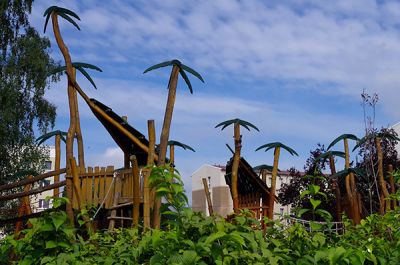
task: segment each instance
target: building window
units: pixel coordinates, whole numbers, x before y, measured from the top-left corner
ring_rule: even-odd
[[[49,200],[41,199],[39,199],[39,208],[48,209],[49,207]]]
[[[41,180],[40,185],[40,187],[45,187],[49,185],[50,185],[50,180]]]
[[[51,170],[52,168],[52,161],[45,161],[45,170]]]

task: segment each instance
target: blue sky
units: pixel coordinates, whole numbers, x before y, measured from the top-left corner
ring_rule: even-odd
[[[68,1],[34,1],[31,22],[41,33],[44,25],[43,11],[49,6],[58,5],[75,11],[81,18],[79,31],[64,20],[60,20],[63,37],[71,52],[72,60],[94,64],[102,68],[104,73],[91,72],[99,90],[94,90],[86,80],[79,75],[78,81],[89,96],[100,100],[121,115],[127,115],[131,124],[146,135],[148,119],[155,119],[157,133],[160,132],[167,95],[167,86],[170,68],[142,74],[143,70],[156,63],[176,58],[195,69],[205,78],[205,84],[191,78],[195,94],[190,94],[183,81],[179,81],[176,103],[170,137],[192,146],[196,152],[176,150],[176,163],[186,182],[186,189],[190,191],[190,174],[203,164],[225,164],[230,155],[224,143],[232,144],[233,127],[221,131],[214,128],[218,122],[237,117],[252,122],[261,132],[243,132],[243,156],[254,166],[263,163],[272,164],[273,153],[253,152],[258,146],[269,142],[280,141],[295,149],[301,156],[293,157],[285,153],[281,154],[280,168],[285,169],[294,166],[301,170],[311,150],[319,143],[327,145],[341,133],[352,133],[361,136],[364,129],[360,94],[364,88],[369,93],[378,92],[380,99],[377,111],[377,127],[388,126],[400,121],[400,109],[396,106],[400,99],[399,87],[400,81],[400,3],[396,1],[347,0],[341,1],[250,1],[115,1],[72,0]],[[123,158],[122,153],[82,100],[79,101],[87,164],[105,166],[110,164],[121,167]],[[46,97],[56,105],[58,113],[56,129],[68,130],[68,110],[65,80],[52,85]],[[52,30],[46,32],[52,43],[52,56],[61,61],[60,53],[53,38]]]

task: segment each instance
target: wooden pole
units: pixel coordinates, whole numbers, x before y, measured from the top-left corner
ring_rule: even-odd
[[[55,38],[61,52],[64,58],[67,74],[68,72],[68,97],[70,116],[70,123],[66,139],[66,166],[67,170],[66,179],[66,189],[67,197],[71,200],[72,198],[72,178],[71,171],[70,160],[73,156],[73,142],[76,131],[76,110],[74,98],[74,87],[71,81],[72,79],[75,80],[73,72],[73,68],[70,55],[67,47],[62,39],[59,27],[58,20],[58,16],[56,12],[52,12],[51,16],[52,20],[53,29]],[[74,222],[74,217],[71,202],[72,204],[72,200],[66,206],[67,215],[71,224],[75,223]]]
[[[9,194],[8,195],[0,196],[0,202],[14,199],[35,194],[42,193],[42,192],[66,185],[66,181],[60,181],[60,182],[49,185],[42,187],[34,189],[32,189],[27,192],[24,191],[24,192]]]
[[[383,200],[381,200],[380,210],[380,214],[382,214],[383,215],[388,208],[387,206],[388,204],[386,199],[389,195],[389,193],[386,186],[386,181],[384,180],[383,163],[383,155],[381,145],[381,138],[379,137],[375,137],[375,141],[377,154],[378,160],[378,180],[382,195]]]
[[[79,85],[76,81],[77,80],[72,80],[72,84],[73,83],[75,88],[92,110],[96,112],[105,119],[109,122],[122,133],[131,140],[140,148],[147,153],[148,153],[148,146],[144,145],[138,138],[133,135],[126,129],[112,118],[103,110],[93,103],[90,99],[83,91]],[[155,160],[158,160],[158,156],[156,153],[154,156]]]
[[[274,161],[272,173],[271,184],[269,200],[268,211],[268,219],[273,220],[274,208],[275,196],[276,186],[276,182],[278,170],[278,166],[280,153],[280,148],[279,146],[274,149]]]
[[[149,196],[151,196],[149,184],[149,177],[151,169],[151,168],[146,171],[145,170],[144,179],[144,192],[143,190],[144,197],[143,210],[144,228],[146,229],[150,228],[150,206],[152,201],[155,201]],[[147,160],[147,166],[150,167],[154,165],[155,142],[155,127],[154,120],[148,120],[148,128],[149,144],[148,151],[149,149]],[[154,197],[154,191],[152,194],[153,194]]]
[[[140,180],[139,169],[137,159],[135,155],[133,155],[130,157],[132,165],[133,185],[133,226],[135,227],[139,224],[139,220],[140,200]]]
[[[60,169],[61,153],[61,135],[59,134],[58,133],[55,137],[55,169],[56,171]],[[59,188],[55,188],[53,191],[53,197],[55,198],[59,197]],[[57,174],[55,175],[54,176],[54,183],[58,183],[60,180],[60,176],[61,175]]]
[[[66,172],[66,170],[64,167],[63,169],[52,171],[46,173],[30,178],[26,178],[20,181],[0,186],[0,192],[5,190],[9,190],[14,188],[19,187],[36,182],[55,175],[58,174],[62,174]]]
[[[335,193],[336,207],[336,211],[337,219],[340,223],[341,221],[342,210],[341,203],[341,196],[340,187],[338,182],[335,178],[335,180],[332,180],[332,189],[333,189]],[[337,174],[336,173],[336,169],[335,165],[334,156],[330,155],[329,156],[329,163],[331,171],[331,175]]]
[[[357,197],[358,197],[356,187],[355,178],[353,173],[351,173],[346,176],[345,182],[346,184],[346,190],[348,198],[350,205],[350,217],[354,222],[355,224],[359,224],[361,220],[360,213],[360,205],[359,205]],[[348,139],[344,139],[345,161],[345,167],[347,170],[350,166],[349,150],[348,143]]]
[[[31,214],[31,210],[30,205],[29,196],[23,196],[21,200],[21,204],[18,210],[18,217],[22,217],[22,216]],[[18,220],[15,226],[15,231],[14,235],[17,236],[18,236],[19,232],[23,229],[23,222],[22,220]],[[32,185],[30,184],[28,184],[24,186],[24,192],[27,193],[30,191]],[[28,179],[32,179],[32,175],[28,176]]]
[[[79,176],[78,169],[75,158],[72,158],[70,161],[71,166],[71,170],[73,182],[73,196],[72,200],[73,202],[73,206],[77,206],[79,211],[81,208],[81,204],[80,206],[81,198],[81,193]]]
[[[124,152],[124,168],[130,168],[130,154],[128,152]],[[121,116],[122,120],[126,123],[128,123],[128,117],[126,116]]]
[[[76,122],[75,120],[76,125],[75,134],[77,140],[78,154],[78,159],[80,172],[84,172],[85,170],[84,149],[83,138],[81,130],[80,119],[78,102],[77,93],[75,89],[73,89],[73,97],[75,109],[75,116]],[[72,69],[73,73],[73,79],[76,80],[76,69],[74,68]]]
[[[178,81],[179,67],[174,65],[172,69],[170,78],[169,83],[168,96],[163,125],[160,138],[159,153],[159,158],[157,162],[157,166],[161,166],[165,165],[166,154],[169,137],[170,127],[172,119],[174,104],[176,96],[176,89]],[[155,198],[155,202],[153,212],[153,228],[160,228],[160,221],[161,215],[160,217],[161,199],[159,198]]]
[[[166,156],[167,146],[169,138],[170,127],[172,119],[173,112],[176,95],[176,89],[178,81],[179,69],[178,65],[174,65],[172,69],[169,81],[168,97],[167,102],[164,119],[163,121],[163,125],[160,138],[160,147],[158,165],[164,165]]]
[[[213,215],[213,207],[211,198],[209,189],[208,185],[207,180],[206,178],[202,178],[202,180],[204,188],[206,199],[207,201],[209,214],[210,216]]]
[[[238,171],[240,159],[241,145],[240,124],[235,122],[234,127],[234,135],[235,151],[233,159],[232,167],[231,180],[232,194],[234,213],[238,213],[240,209],[239,208],[238,187]]]

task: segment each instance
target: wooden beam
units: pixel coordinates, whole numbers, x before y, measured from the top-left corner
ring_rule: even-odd
[[[28,184],[31,184],[37,181],[42,180],[55,175],[62,174],[66,172],[66,169],[64,168],[62,169],[49,172],[36,176],[32,178],[27,178],[20,181],[0,186],[0,192],[6,190],[12,189],[17,187],[24,186]]]
[[[41,192],[49,190],[60,187],[66,185],[66,181],[65,180],[57,183],[56,183],[43,187],[35,189],[14,194],[5,195],[0,197],[0,201],[5,201],[23,197],[28,196],[35,194],[41,193]]]
[[[202,178],[202,180],[204,188],[205,194],[207,201],[209,214],[210,216],[213,215],[213,209],[212,202],[208,186],[207,180],[206,178]]]

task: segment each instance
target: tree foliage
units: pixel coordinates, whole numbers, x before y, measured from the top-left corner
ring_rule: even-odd
[[[50,80],[46,77],[57,65],[49,55],[50,41],[46,38],[42,38],[36,30],[29,25],[28,16],[32,7],[32,0],[22,0],[20,1],[1,1],[0,8],[0,44],[1,49],[0,74],[0,185],[12,181],[14,173],[24,169],[34,168],[39,171],[46,154],[43,149],[35,144],[34,133],[36,129],[43,133],[50,127],[54,126],[56,107],[43,97],[49,85]],[[53,75],[51,80],[56,81],[58,77]]]

